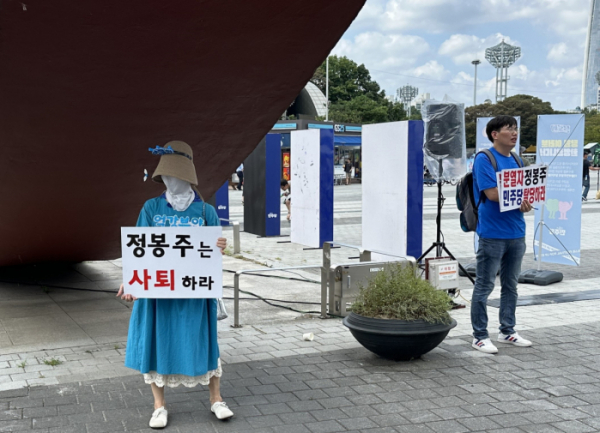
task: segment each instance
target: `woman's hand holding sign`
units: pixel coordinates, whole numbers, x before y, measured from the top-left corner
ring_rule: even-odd
[[[227,245],[227,239],[222,237],[219,237],[217,241],[217,246],[221,251],[221,253],[224,253],[224,251]]]
[[[122,283],[116,297],[121,297],[121,299],[126,301],[128,302],[132,302],[138,299],[130,294],[124,294],[124,287]]]

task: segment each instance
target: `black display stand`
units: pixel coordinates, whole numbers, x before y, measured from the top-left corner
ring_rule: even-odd
[[[268,134],[244,161],[244,183],[243,187],[244,201],[244,231],[263,237],[280,235],[280,209],[281,205],[280,194],[281,166],[281,155],[280,134]]]
[[[459,268],[469,279],[474,285],[475,281],[471,276],[449,250],[442,240],[441,225],[441,215],[444,199],[442,189],[443,180],[437,179],[437,185],[438,189],[437,204],[436,231],[436,240],[417,260],[419,263],[435,248],[435,258],[446,257],[441,254],[444,253],[453,260],[457,261]],[[442,159],[439,159],[439,176],[441,177],[443,170],[442,163]]]

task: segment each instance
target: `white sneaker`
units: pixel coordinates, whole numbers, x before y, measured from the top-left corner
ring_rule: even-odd
[[[163,407],[158,408],[154,411],[150,420],[149,425],[151,428],[158,429],[166,428],[168,416],[168,411]]]
[[[213,412],[219,420],[229,419],[229,418],[233,417],[233,413],[228,407],[226,403],[221,401],[222,402],[217,402],[213,404],[211,408],[211,412]]]
[[[497,347],[493,344],[489,338],[484,339],[480,339],[474,338],[473,340],[472,347],[477,350],[483,352],[483,353],[492,354],[498,353],[498,351]]]
[[[532,342],[523,338],[523,337],[519,336],[517,332],[509,335],[502,334],[504,333],[499,333],[497,341],[500,343],[509,344],[520,347],[528,347],[532,345]]]

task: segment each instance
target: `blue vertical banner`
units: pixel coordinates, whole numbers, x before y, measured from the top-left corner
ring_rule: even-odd
[[[421,168],[424,164],[423,145],[424,125],[423,121],[409,121],[408,132],[407,161],[408,159],[406,218],[407,216],[406,250],[406,254],[415,258],[420,257],[422,253],[423,225],[423,171]]]
[[[281,168],[281,134],[270,133],[266,136],[265,159],[265,231],[265,236],[280,236],[280,194]]]
[[[333,162],[334,150],[334,137],[333,130],[320,130],[320,199],[319,209],[320,213],[319,220],[319,244],[322,248],[323,242],[333,241],[334,222],[333,219],[333,205],[334,195],[333,190],[334,166]]]
[[[224,185],[215,193],[215,208],[217,212],[219,219],[229,220],[229,195],[228,191],[229,187],[229,181],[226,181]],[[221,220],[221,226],[228,226],[230,222]]]
[[[535,211],[535,235],[534,250],[539,260],[539,245],[540,233],[538,225],[544,212],[543,219],[546,226],[543,230],[541,261],[574,266],[580,264],[581,216],[581,203],[584,133],[584,114],[565,114],[563,115],[538,115],[537,142],[537,164],[549,164],[546,192],[546,203]]]

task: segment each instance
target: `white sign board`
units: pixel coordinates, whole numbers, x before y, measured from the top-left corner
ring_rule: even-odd
[[[546,192],[546,184],[548,169],[547,165],[532,165],[534,166],[512,169],[505,169],[497,173],[498,194],[501,212],[519,209],[523,201],[526,200],[532,205],[545,202]]]
[[[291,165],[293,192],[291,232],[291,242],[317,248],[320,247],[319,243],[320,237],[319,229],[320,225],[320,130],[291,131]]]
[[[363,161],[362,194],[362,248],[379,250],[400,256],[406,256],[407,231],[407,180],[408,160],[407,156],[408,146],[408,122],[392,122],[380,124],[364,125],[362,138],[363,144],[362,155]],[[393,260],[397,258],[373,253],[372,260]]]
[[[122,227],[121,232],[123,275],[124,292],[139,298],[222,298],[222,255],[217,245],[217,239],[222,236],[222,227]]]

